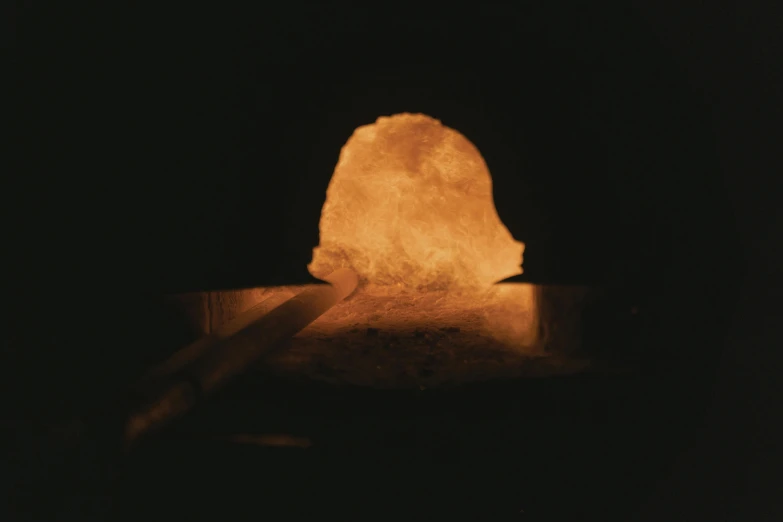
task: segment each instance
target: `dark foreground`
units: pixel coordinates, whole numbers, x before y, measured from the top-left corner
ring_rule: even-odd
[[[486,383],[440,391],[390,391],[332,387],[318,384],[284,382],[260,375],[236,383],[175,426],[148,441],[104,475],[83,472],[69,481],[49,484],[48,497],[17,508],[31,515],[38,511],[48,519],[155,520],[599,520],[628,520],[660,479],[666,476],[677,452],[691,442],[699,416],[675,396],[672,387],[640,376],[576,376],[551,379]],[[227,441],[225,437],[238,434],[285,434],[310,439],[310,448],[275,448]]]

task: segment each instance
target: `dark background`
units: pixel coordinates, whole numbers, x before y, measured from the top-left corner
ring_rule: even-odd
[[[404,111],[428,113],[466,135],[482,152],[492,173],[498,212],[515,237],[527,243],[524,280],[546,283],[579,282],[616,286],[649,304],[651,328],[646,342],[660,349],[649,361],[693,376],[688,394],[714,405],[705,435],[650,501],[649,514],[750,520],[771,518],[780,482],[774,468],[773,394],[779,264],[774,262],[780,137],[780,16],[769,3],[736,7],[639,3],[635,5],[493,6],[407,11],[401,7],[273,7],[232,11],[228,8],[138,11],[22,8],[15,14],[19,121],[12,142],[21,158],[7,191],[10,304],[6,373],[9,419],[19,425],[74,413],[122,388],[146,366],[183,341],[176,320],[159,299],[164,292],[222,289],[308,281],[305,267],[317,242],[318,214],[339,149],[355,128],[381,115]]]

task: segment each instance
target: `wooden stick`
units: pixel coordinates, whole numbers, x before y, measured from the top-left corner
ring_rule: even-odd
[[[244,316],[231,324],[244,326],[228,337],[206,347],[198,348],[200,357],[185,366],[173,381],[132,413],[125,427],[125,442],[127,448],[143,435],[191,409],[202,395],[211,393],[258,361],[263,355],[300,331],[354,291],[358,283],[358,276],[350,269],[339,269],[324,279],[332,284],[310,287],[252,322]],[[180,358],[190,361],[190,356]]]
[[[195,362],[223,341],[229,338],[259,319],[295,295],[291,290],[282,289],[277,291],[246,311],[240,314],[216,330],[175,353],[167,360],[153,368],[144,375],[136,387],[137,392],[143,394],[150,393],[162,383]]]
[[[276,346],[283,340],[289,339],[350,294],[358,285],[358,277],[352,270],[341,269],[334,272],[325,279],[333,284],[313,287],[307,289],[290,299],[261,318],[235,334],[218,350],[211,351],[194,369],[192,376],[198,381],[202,392],[211,392],[221,384],[257,360],[261,354]]]

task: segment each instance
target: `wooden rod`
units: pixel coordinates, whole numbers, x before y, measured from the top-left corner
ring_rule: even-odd
[[[277,291],[249,309],[241,313],[213,332],[202,337],[193,343],[175,353],[165,361],[149,370],[136,385],[136,392],[140,394],[151,393],[164,382],[194,363],[219,344],[253,323],[295,295],[294,291],[284,288]]]
[[[199,357],[177,373],[171,383],[162,387],[162,391],[155,394],[132,413],[125,427],[125,442],[127,448],[144,435],[191,409],[201,396],[211,393],[258,361],[263,355],[300,331],[354,291],[358,284],[358,275],[349,269],[339,269],[324,279],[332,284],[310,287],[253,321],[249,321],[246,317],[231,323],[243,326],[231,335],[200,349]],[[181,358],[190,361],[190,356]]]

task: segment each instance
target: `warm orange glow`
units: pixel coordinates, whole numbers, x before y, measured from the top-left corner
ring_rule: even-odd
[[[424,115],[401,114],[377,119],[376,123],[358,128],[343,148],[329,187],[320,222],[320,242],[309,268],[314,277],[322,277],[340,267],[350,267],[359,274],[362,281],[373,285],[396,286],[411,290],[459,290],[485,288],[504,278],[521,273],[523,244],[515,240],[500,220],[494,206],[490,174],[478,150],[461,134]]]
[[[341,267],[350,268],[360,275],[361,288],[350,298],[320,318],[308,329],[334,332],[357,325],[397,329],[431,326],[455,327],[515,347],[533,347],[537,338],[538,317],[533,285],[493,283],[522,272],[523,243],[516,241],[500,220],[494,205],[490,173],[478,150],[466,137],[426,115],[401,114],[380,118],[373,124],[359,127],[344,146],[327,191],[320,222],[320,243],[308,268],[319,279]]]

